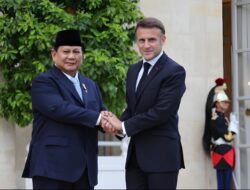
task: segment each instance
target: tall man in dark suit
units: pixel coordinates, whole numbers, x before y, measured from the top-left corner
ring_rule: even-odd
[[[162,49],[166,39],[164,26],[158,19],[152,18],[145,18],[138,23],[135,30],[136,36],[136,43],[143,59],[130,67],[127,74],[126,93],[126,97],[127,107],[119,120],[114,116],[108,118],[109,122],[105,125],[111,125],[131,137],[128,150],[126,165],[126,184],[128,189],[176,189],[179,169],[184,168],[183,154],[178,126],[178,111],[181,99],[185,91],[185,71],[183,67],[178,64],[164,53]]]
[[[99,89],[93,81],[79,73],[78,70],[83,60],[84,46],[80,39],[80,34],[78,30],[65,30],[57,33],[56,40],[51,52],[54,63],[53,68],[35,78],[32,84],[31,94],[32,98],[33,114],[34,118],[33,123],[32,140],[31,140],[29,152],[23,173],[23,177],[27,177],[32,178],[34,189],[92,189],[97,183],[97,156],[98,152],[97,139],[97,133],[100,125],[103,121],[103,117],[105,110]]]

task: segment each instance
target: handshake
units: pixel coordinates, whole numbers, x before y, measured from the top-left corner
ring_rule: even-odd
[[[107,132],[115,134],[118,134],[122,132],[122,122],[117,118],[118,117],[111,112],[109,111],[101,111],[101,119],[100,124],[104,131]]]

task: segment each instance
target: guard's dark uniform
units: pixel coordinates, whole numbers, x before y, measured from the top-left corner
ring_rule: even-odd
[[[232,170],[234,169],[235,161],[235,152],[233,147],[230,142],[234,140],[234,137],[233,132],[228,131],[228,123],[229,123],[225,117],[224,113],[220,112],[215,112],[215,116],[212,117],[211,122],[212,144],[213,144],[212,151],[212,157],[213,165],[217,172],[217,176],[218,188],[221,189],[230,189],[231,182],[232,176]]]

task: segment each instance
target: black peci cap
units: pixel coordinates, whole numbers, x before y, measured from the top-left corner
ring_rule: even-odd
[[[70,30],[63,30],[58,32],[56,36],[56,39],[54,44],[54,48],[58,48],[60,46],[81,46],[84,51],[84,45],[81,41],[80,35],[80,31],[78,30],[72,29],[68,29]]]

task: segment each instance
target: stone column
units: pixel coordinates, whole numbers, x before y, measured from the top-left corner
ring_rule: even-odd
[[[15,149],[16,156],[15,160],[16,166],[16,180],[17,188],[20,189],[25,189],[26,187],[26,179],[21,177],[28,152],[27,152],[31,137],[31,134],[32,126],[30,125],[23,128],[20,128],[20,127],[16,125],[15,128],[15,137],[16,151]],[[32,187],[31,184],[30,187]]]
[[[14,125],[9,123],[5,120],[4,119],[0,119],[0,189],[15,189],[17,188],[16,183],[15,161],[15,155],[16,157],[15,150],[15,129]]]

